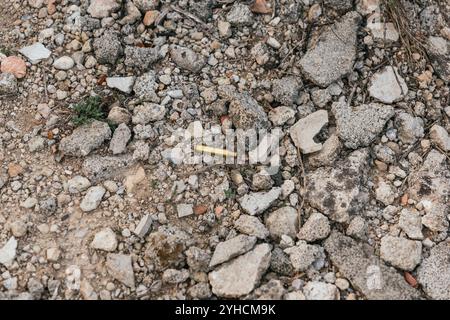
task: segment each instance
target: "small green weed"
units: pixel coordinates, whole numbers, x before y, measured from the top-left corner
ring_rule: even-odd
[[[74,106],[74,110],[76,114],[72,118],[72,122],[77,126],[79,126],[90,122],[93,120],[104,120],[106,116],[102,109],[101,105],[102,99],[98,96],[90,96],[85,99]]]

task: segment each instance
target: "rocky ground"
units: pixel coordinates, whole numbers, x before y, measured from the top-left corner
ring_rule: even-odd
[[[450,7],[447,1],[307,0],[1,0],[0,13],[0,299],[203,299],[228,298],[251,299],[450,299],[450,269],[449,206],[450,184],[449,153]],[[238,165],[178,164],[173,153],[176,129],[208,128],[215,125],[223,129],[281,129],[279,138],[281,166],[269,175],[263,165]]]

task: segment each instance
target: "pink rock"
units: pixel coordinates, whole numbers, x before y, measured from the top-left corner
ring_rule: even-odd
[[[1,61],[1,69],[0,67],[1,72],[5,73],[9,73],[13,74],[16,78],[21,78],[25,77],[27,71],[26,69],[26,65],[24,60],[16,56],[11,56],[6,58]]]

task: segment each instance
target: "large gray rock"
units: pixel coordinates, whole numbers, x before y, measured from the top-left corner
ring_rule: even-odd
[[[299,214],[296,209],[292,207],[286,206],[272,212],[268,216],[266,220],[266,225],[270,233],[271,237],[275,239],[279,239],[283,235],[287,235],[295,240],[296,235],[298,231],[299,223]]]
[[[111,131],[107,123],[95,120],[76,128],[71,135],[66,137],[61,140],[59,146],[59,150],[66,155],[80,157],[88,155],[92,151],[96,149],[102,145],[105,140],[110,139],[111,135]]]
[[[108,30],[109,31],[105,31],[103,35],[93,41],[93,48],[98,62],[102,64],[110,64],[114,65],[123,52],[122,46],[118,36],[116,32]]]
[[[421,215],[416,210],[404,209],[400,212],[399,222],[399,226],[406,234],[410,238],[416,240],[422,240],[424,237],[422,231],[422,226]]]
[[[145,71],[149,69],[152,65],[158,61],[161,57],[157,48],[149,48],[131,47],[129,46],[125,48],[125,64],[129,67],[137,68]]]
[[[219,297],[228,298],[237,298],[250,293],[256,286],[259,282],[261,278],[267,270],[269,266],[271,257],[271,246],[265,243],[257,245],[254,249],[223,265],[213,272],[209,273],[209,281],[211,285],[213,293]]]
[[[348,13],[337,22],[331,26],[327,26],[320,36],[308,50],[302,58],[300,62],[300,66],[305,76],[321,87],[325,87],[338,80],[343,76],[351,72],[356,54],[356,39],[358,27],[362,17],[356,12],[353,11]]]
[[[126,155],[114,156],[105,156],[105,157],[96,155],[86,158],[82,165],[82,170],[83,174],[89,178],[94,183],[112,178],[116,178],[123,174],[124,171],[135,163],[135,162],[131,154],[124,154]]]
[[[134,113],[132,119],[133,124],[145,124],[163,119],[166,113],[166,108],[162,105],[157,104],[153,103],[148,103],[144,102],[143,104],[139,105],[134,109]]]
[[[204,58],[190,49],[188,48],[175,45],[171,47],[170,52],[171,58],[177,66],[183,69],[190,71],[194,73],[200,72],[206,62]]]
[[[373,141],[382,131],[386,123],[394,114],[394,110],[391,106],[374,103],[367,105],[361,105],[357,107],[350,107],[343,97],[339,101],[333,104],[332,109],[336,120],[337,132],[338,136],[343,140],[345,146],[349,148],[356,149],[360,147],[365,147],[370,145]]]
[[[253,216],[259,214],[263,212],[267,209],[277,200],[281,193],[281,188],[277,187],[267,192],[252,192],[241,197],[238,201],[245,212]]]
[[[209,264],[210,267],[213,267],[222,263],[228,261],[233,258],[245,253],[252,249],[256,243],[256,237],[243,235],[238,235],[238,236],[220,243],[217,245]]]
[[[122,92],[127,93],[131,93],[135,81],[135,77],[131,76],[129,77],[110,77],[106,78],[106,82],[108,87],[117,89]]]
[[[408,300],[420,298],[420,292],[411,287],[404,279],[394,268],[386,266],[383,262],[372,253],[367,251],[363,245],[358,243],[351,238],[345,236],[341,233],[336,231],[331,233],[330,237],[325,241],[324,246],[333,264],[345,278],[349,280],[354,288],[361,292],[368,300]]]
[[[425,292],[433,299],[446,300],[450,300],[450,242],[442,242],[431,249],[430,256],[424,259],[417,271],[417,279]]]
[[[351,215],[358,214],[367,202],[365,195],[366,171],[368,167],[368,149],[361,149],[353,152],[345,159],[341,160],[334,167],[321,167],[306,175],[306,188],[304,196],[306,201],[320,212],[328,216],[333,220],[340,222],[348,222]]]
[[[389,236],[391,235],[387,235],[381,239],[380,254],[381,258],[393,266],[406,271],[411,271],[419,264],[421,260],[422,250],[422,243],[419,241],[409,240],[405,238]]]
[[[132,264],[132,260],[130,255],[118,254],[108,253],[106,261],[106,267],[109,274],[115,279],[119,281],[127,286],[131,288],[135,288],[135,279]]]
[[[236,93],[231,100],[229,108],[229,115],[232,121],[236,128],[246,130],[251,129],[255,129],[255,130],[267,128],[269,124],[268,118],[266,113],[260,104],[247,93],[241,93],[243,94]]]

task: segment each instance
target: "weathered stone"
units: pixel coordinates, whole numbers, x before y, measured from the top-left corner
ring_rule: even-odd
[[[394,202],[396,194],[390,184],[385,182],[386,181],[380,180],[377,187],[375,190],[375,196],[378,201],[382,202],[386,206],[391,204]]]
[[[189,279],[190,274],[188,270],[186,269],[177,270],[175,269],[168,269],[163,272],[162,279],[164,283],[172,284],[176,284],[184,282],[188,279]]]
[[[277,200],[281,193],[281,188],[277,187],[267,192],[253,192],[245,195],[238,200],[243,210],[247,213],[253,216],[259,214],[263,212],[267,209]]]
[[[175,45],[171,47],[170,52],[171,58],[177,66],[181,68],[192,72],[197,73],[201,71],[205,64],[205,59],[190,49],[186,47],[181,47]]]
[[[349,280],[354,288],[360,291],[368,300],[404,300],[417,299],[420,297],[420,293],[409,285],[399,273],[393,268],[387,266],[378,259],[373,253],[367,252],[362,244],[359,244],[354,240],[338,232],[332,232],[329,238],[325,241],[324,246],[333,264],[345,278]]]
[[[116,236],[116,235],[112,229],[108,227],[96,233],[93,240],[90,245],[92,248],[110,252],[115,251],[117,247],[118,243]]]
[[[102,186],[95,186],[90,188],[89,188],[86,194],[80,204],[80,208],[85,212],[89,212],[94,210],[97,208],[101,201],[106,191],[106,189]]]
[[[342,160],[332,167],[321,167],[306,175],[306,188],[305,199],[309,204],[320,212],[328,216],[333,220],[341,222],[349,221],[350,215],[357,214],[367,201],[368,199],[364,197],[365,173],[368,167],[367,163],[368,159],[368,149],[361,149],[351,153],[348,158]]]
[[[290,259],[288,254],[285,253],[281,248],[277,247],[275,247],[272,252],[272,254],[270,264],[270,269],[278,274],[285,276],[291,276],[294,272],[294,267],[293,267]]]
[[[106,82],[108,87],[117,89],[122,92],[127,93],[131,93],[135,81],[135,77],[131,76],[132,77],[110,77],[106,78]]]
[[[306,117],[299,120],[295,125],[290,128],[290,134],[293,141],[295,145],[299,148],[301,152],[306,154],[316,152],[322,150],[322,144],[314,142],[314,137],[319,133],[323,126],[328,123],[328,114],[326,110],[320,110],[311,114]]]
[[[269,120],[276,126],[281,126],[287,122],[288,121],[295,118],[296,111],[292,108],[283,106],[279,106],[279,107],[272,109],[269,113]]]
[[[256,217],[248,215],[242,214],[234,223],[235,228],[240,232],[252,236],[254,236],[260,239],[264,239],[269,236],[269,232],[262,222]]]
[[[380,254],[381,258],[385,261],[394,266],[403,270],[411,271],[419,264],[421,260],[422,248],[422,243],[419,241],[409,240],[405,238],[389,236],[388,234],[381,239]]]
[[[97,182],[105,180],[112,178],[116,178],[121,175],[124,171],[135,163],[131,154],[125,154],[125,155],[115,156],[105,156],[105,157],[96,155],[86,158],[82,166],[82,170],[83,174],[89,178],[93,182]]]
[[[285,105],[290,106],[294,105],[297,100],[299,96],[300,89],[302,85],[302,83],[300,79],[296,77],[292,76],[287,76],[280,79],[276,79],[272,81],[272,95],[274,96],[275,100]]]
[[[299,272],[300,271],[302,272],[307,270],[321,255],[321,253],[317,246],[308,244],[304,241],[300,240],[296,246],[291,247],[284,250],[284,252],[288,254],[292,265],[295,271]]]
[[[67,183],[67,189],[69,193],[74,194],[82,192],[89,188],[91,185],[90,181],[86,178],[82,176],[77,175],[70,179]]]
[[[213,272],[209,273],[209,279],[213,293],[219,297],[230,298],[236,298],[248,294],[254,289],[269,266],[271,257],[271,246],[268,244],[259,244],[254,249],[223,265]]]
[[[303,289],[304,294],[307,300],[339,300],[340,296],[339,291],[335,285],[323,282],[316,281],[312,281],[307,283]]]
[[[394,109],[390,106],[374,103],[367,105],[362,105],[353,108],[347,104],[344,97],[337,102],[333,104],[332,110],[335,116],[338,136],[343,140],[346,147],[353,149],[369,146],[373,141],[382,131],[386,123],[394,114]]]
[[[447,40],[441,37],[436,37],[432,36],[428,38],[428,42],[427,51],[432,63],[434,70],[444,81],[449,82],[450,80],[450,41]]]
[[[145,48],[135,47],[126,47],[125,52],[126,59],[125,60],[125,65],[145,71],[147,70],[155,63],[161,58],[158,48],[149,48],[143,47]]]
[[[300,66],[305,76],[321,87],[325,87],[338,80],[343,76],[351,72],[356,54],[356,37],[358,28],[361,18],[358,13],[352,11],[343,16],[339,21],[325,29],[314,44],[308,50],[302,58],[300,62]]]
[[[308,157],[308,161],[310,165],[314,167],[327,166],[332,164],[337,158],[342,147],[342,143],[340,142],[339,138],[336,134],[332,134],[323,144],[321,150],[317,152],[312,154]]]
[[[106,261],[106,267],[110,275],[115,279],[121,282],[127,286],[131,288],[135,288],[135,279],[132,264],[132,260],[130,255],[118,254],[108,253]]]
[[[313,212],[305,223],[301,228],[297,235],[300,240],[304,240],[308,242],[313,242],[317,240],[325,239],[329,234],[331,229],[330,224],[327,217],[318,212]]]
[[[406,234],[410,238],[416,240],[422,240],[424,237],[422,231],[422,226],[421,215],[415,210],[403,209],[400,214],[399,222],[399,226]]]
[[[450,243],[448,242],[442,242],[431,249],[430,256],[424,259],[417,271],[417,279],[423,289],[432,299],[441,300],[450,300]]]
[[[389,104],[401,100],[408,92],[408,88],[405,81],[400,75],[396,67],[387,66],[382,70],[372,76],[371,80],[371,84],[368,89],[370,96],[384,103]]]
[[[279,239],[283,235],[287,235],[294,239],[298,231],[299,223],[299,215],[296,209],[291,207],[287,206],[274,211],[269,214],[266,220],[266,225],[270,233],[271,237],[275,239]]]
[[[115,155],[118,154],[123,153],[127,150],[126,149],[127,144],[131,137],[131,132],[127,125],[123,123],[121,123],[116,129],[110,142],[109,150]]]
[[[143,74],[136,79],[133,89],[136,95],[136,97],[144,101],[148,101],[158,103],[160,100],[155,91],[159,85],[156,82],[156,75],[154,71],[150,71]]]
[[[378,12],[371,15],[367,18],[367,27],[370,31],[372,35],[374,40],[383,43],[390,43],[398,41],[399,37],[399,34],[396,29],[394,23],[390,22],[383,21],[382,16]]]
[[[123,52],[122,46],[120,42],[119,38],[116,32],[108,30],[104,32],[104,34],[98,38],[95,38],[93,45],[94,50],[97,61],[102,64],[110,64],[114,65]]]
[[[133,124],[145,124],[156,121],[164,119],[166,112],[166,108],[162,105],[157,104],[153,103],[144,103],[139,105],[135,108],[134,113],[132,119]]]
[[[189,216],[194,214],[193,209],[193,205],[191,204],[178,204],[177,207],[177,214],[179,218],[181,218]]]
[[[149,231],[153,222],[149,214],[146,214],[144,217],[143,216],[133,232],[134,233],[139,237],[142,238],[146,236],[146,235]]]
[[[120,106],[114,106],[110,111],[108,115],[107,120],[116,125],[123,123],[129,123],[131,119],[131,116],[127,109],[119,107]]]
[[[209,266],[212,267],[228,261],[235,257],[245,253],[252,249],[256,243],[257,238],[253,236],[240,235],[225,241],[219,243],[216,247],[210,262]]]
[[[101,146],[103,142],[111,137],[111,131],[107,123],[95,120],[94,120],[89,123],[76,128],[71,135],[64,138],[60,141],[59,147],[60,151],[67,155],[79,157],[86,156],[92,151]]]

